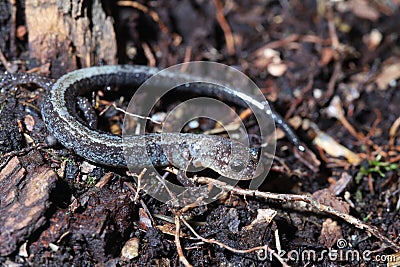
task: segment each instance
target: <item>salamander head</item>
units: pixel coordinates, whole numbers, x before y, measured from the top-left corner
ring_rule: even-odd
[[[198,161],[201,166],[209,168],[215,171],[225,177],[236,180],[248,180],[256,177],[262,173],[263,169],[262,165],[258,163],[258,154],[255,149],[251,149],[239,142],[230,140],[230,139],[221,138],[216,140],[212,145],[207,145],[208,148],[212,147],[213,148],[203,152],[201,157]]]
[[[258,155],[257,151],[249,148],[244,148],[240,151],[236,151],[239,148],[235,147],[235,152],[231,157],[228,163],[220,167],[218,173],[226,177],[237,180],[248,180],[254,178],[258,176],[263,172],[263,168],[262,164],[258,162]]]

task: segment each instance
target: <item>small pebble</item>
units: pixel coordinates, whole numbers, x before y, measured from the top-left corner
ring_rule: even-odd
[[[139,238],[135,237],[133,238],[132,238],[126,242],[121,251],[121,257],[130,260],[138,256],[139,248]]]
[[[320,89],[314,89],[313,91],[313,95],[315,99],[320,99],[322,96],[322,90]]]
[[[47,137],[46,135],[45,141],[47,145],[51,147],[55,146],[58,142],[56,138],[52,135],[48,135]]]

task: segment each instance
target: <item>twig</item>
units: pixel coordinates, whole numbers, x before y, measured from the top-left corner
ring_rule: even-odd
[[[321,45],[330,45],[332,40],[328,39],[321,39],[320,37],[312,35],[305,35],[291,34],[279,40],[270,42],[255,51],[259,53],[259,52],[263,51],[268,48],[273,49],[282,48],[280,47],[290,46],[292,47],[297,45],[298,43],[305,42],[313,43]]]
[[[327,9],[326,18],[328,22],[329,35],[332,43],[332,48],[336,50],[337,49],[339,48],[340,44],[339,38],[338,38],[335,25],[334,16],[332,9],[330,5],[327,5]]]
[[[0,48],[0,60],[4,67],[6,68],[7,72],[12,73],[15,71],[11,68],[10,69],[10,64],[5,57]]]
[[[12,56],[16,56],[16,50],[15,39],[16,28],[17,21],[16,23],[17,13],[17,1],[15,0],[10,0],[11,8],[11,16],[10,35],[10,51]]]
[[[156,65],[156,61],[155,57],[152,52],[150,46],[146,43],[142,43],[142,47],[145,55],[148,61],[148,65],[152,67],[155,67]]]
[[[223,30],[226,42],[227,50],[229,55],[233,55],[235,52],[235,48],[233,35],[230,27],[224,15],[223,8],[223,6],[220,0],[213,0],[213,2],[216,8],[216,18],[222,29]]]
[[[257,190],[244,189],[226,184],[220,181],[209,178],[203,177],[197,177],[193,179],[198,182],[207,184],[211,183],[215,186],[224,190],[231,191],[237,194],[245,196],[251,196],[258,197],[266,199],[271,199],[286,202],[304,202],[308,204],[312,207],[320,212],[333,215],[340,218],[349,223],[360,229],[365,230],[398,251],[400,251],[400,246],[391,240],[380,232],[377,227],[368,225],[364,223],[360,220],[348,214],[346,214],[331,207],[323,204],[317,201],[314,197],[306,195],[286,194],[282,194],[266,192],[262,192]]]
[[[185,54],[183,62],[185,63],[189,62],[190,62],[191,57],[192,53],[192,48],[191,46],[187,46],[185,49]],[[184,65],[185,66],[187,64],[184,64]]]
[[[370,192],[371,195],[374,195],[374,188],[372,175],[370,172],[368,175],[368,185]]]
[[[336,82],[337,82],[341,69],[341,65],[340,61],[336,61],[334,65],[334,70],[332,75],[329,81],[327,90],[321,99],[321,104],[325,105],[331,98],[332,95],[334,94]]]
[[[389,143],[390,147],[394,147],[395,145],[396,134],[400,126],[400,115],[393,123],[391,127],[390,126],[389,137],[390,135]]]
[[[327,4],[327,11],[326,18],[328,22],[329,35],[332,43],[332,48],[336,51],[340,50],[340,45],[341,45],[336,31],[333,12],[331,7]],[[331,97],[334,93],[335,87],[341,68],[341,61],[336,61],[334,65],[334,71],[329,81],[328,85],[328,89],[321,100],[321,101],[325,102],[320,104],[326,104],[326,103]]]
[[[152,119],[151,117],[143,116],[136,114],[131,113],[124,110],[118,107],[117,107],[115,103],[112,103],[112,106],[118,111],[122,112],[126,115],[127,115],[139,118],[140,119],[149,120],[154,123],[157,124],[162,125],[162,122],[157,121]]]
[[[145,203],[142,199],[139,199],[139,203],[140,203],[143,209],[144,209],[151,221],[153,226],[157,224],[156,223],[152,215],[152,214]],[[127,182],[124,182],[124,185],[128,187],[131,191],[135,193],[135,198],[137,197],[136,196],[139,192],[142,189],[138,188],[137,190],[132,186],[133,185]],[[136,203],[136,200],[134,199],[133,201]]]
[[[188,261],[184,255],[183,252],[180,242],[179,235],[180,237],[180,218],[181,216],[179,211],[175,216],[174,218],[175,220],[175,229],[176,227],[175,234],[175,243],[177,248],[177,252],[179,257],[179,259],[185,266],[190,267],[192,266]],[[181,218],[182,220],[184,219],[182,218]]]
[[[139,198],[139,193],[142,188],[141,185],[142,179],[147,170],[148,169],[144,168],[141,173],[137,176],[137,191],[134,198],[134,202],[138,202],[137,201]]]
[[[382,121],[382,114],[380,110],[376,108],[374,108],[374,111],[376,115],[376,118],[373,123],[371,127],[370,126],[370,130],[366,136],[367,140],[365,141],[373,141],[369,139],[374,135],[374,134],[378,124]]]
[[[281,262],[282,266],[288,266],[284,260],[273,250],[267,245],[254,247],[249,249],[243,250],[233,248],[225,244],[214,239],[208,239],[201,236],[195,231],[183,217],[180,218],[182,221],[197,238],[206,243],[215,244],[226,249],[231,251],[235,253],[245,254],[257,251],[267,251],[273,255],[275,257]]]
[[[118,6],[131,7],[139,10],[143,12],[148,14],[159,26],[163,33],[168,33],[168,29],[164,23],[161,20],[157,13],[151,10],[147,7],[146,6],[135,1],[118,1],[117,4]]]
[[[231,131],[235,131],[239,129],[241,125],[239,122],[233,122],[223,126],[218,125],[214,128],[210,130],[204,131],[203,134],[210,135],[223,133]]]
[[[100,180],[100,181],[96,183],[95,187],[100,188],[104,187],[110,180],[114,175],[112,172],[107,172]]]
[[[288,111],[286,112],[285,117],[286,120],[292,117],[293,113],[294,113],[296,108],[299,104],[304,103],[304,96],[313,89],[314,81],[314,75],[311,73],[309,73],[308,77],[308,81],[306,86],[301,90],[301,95],[296,98],[290,106]]]
[[[355,129],[349,122],[346,118],[343,112],[343,109],[342,104],[339,97],[334,97],[332,105],[335,109],[336,114],[335,115],[335,116],[349,132],[350,134],[356,138],[356,139],[361,141],[365,139],[366,138],[363,133],[360,132],[360,133],[355,130]]]
[[[395,163],[399,161],[400,161],[400,155],[398,155],[394,157],[389,159],[389,163]]]
[[[13,151],[2,155],[1,154],[0,159],[2,161],[0,164],[0,169],[2,169],[7,163],[9,159],[15,156],[19,156],[24,155],[34,149],[39,149],[46,148],[49,146],[46,144],[41,143],[28,147],[22,149],[17,151]]]

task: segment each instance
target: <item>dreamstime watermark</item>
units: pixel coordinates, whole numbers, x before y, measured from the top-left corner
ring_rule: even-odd
[[[399,256],[395,255],[379,254],[374,253],[370,250],[365,250],[361,251],[351,248],[345,239],[338,239],[336,242],[336,249],[332,248],[320,250],[307,249],[303,250],[291,250],[289,251],[281,250],[277,252],[278,256],[288,262],[302,263],[309,262],[321,262],[327,260],[334,262],[349,262],[347,263],[356,262],[374,262],[379,264],[384,263],[392,262],[396,262],[400,260]],[[257,256],[258,260],[263,261],[272,261],[275,256],[271,254],[268,250],[265,249],[257,251]]]
[[[196,172],[206,168],[213,170],[221,176],[217,179],[233,185],[242,180],[250,180],[250,189],[256,189],[263,182],[272,164],[271,156],[275,151],[275,126],[268,103],[260,90],[248,76],[233,68],[222,64],[211,62],[190,62],[172,66],[157,73],[145,81],[138,89],[132,98],[128,107],[124,122],[123,139],[125,156],[129,169],[134,172],[137,167],[137,153],[147,163],[162,165],[170,165],[183,171]],[[147,176],[142,178],[142,183],[147,194],[163,202],[176,206],[183,206],[194,203],[201,204],[206,204],[216,200],[221,196],[220,190],[211,189],[207,186],[181,186],[162,178],[154,167],[147,170]],[[161,98],[172,93],[176,96],[196,95],[189,99],[185,99],[167,114],[162,124],[162,133],[145,135],[148,121],[139,119],[137,115],[148,118]],[[195,134],[184,134],[180,133],[184,126],[200,117],[210,119],[220,124],[230,138]],[[248,133],[234,105],[250,109],[260,129],[260,143],[258,148],[250,147]],[[141,144],[133,144],[131,136],[147,136],[141,139]],[[128,116],[133,113],[137,116]]]

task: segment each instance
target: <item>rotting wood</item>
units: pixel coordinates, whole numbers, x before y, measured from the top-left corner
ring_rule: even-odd
[[[5,256],[10,254],[17,250],[19,245],[25,241],[32,233],[41,227],[46,223],[46,219],[45,214],[49,206],[49,201],[51,189],[56,185],[57,175],[52,169],[46,166],[37,166],[28,170],[24,168],[22,163],[17,157],[13,157],[4,168],[0,171],[0,256]]]
[[[98,64],[101,60],[108,64],[116,64],[117,47],[112,18],[106,15],[101,4],[100,0],[85,1],[77,0],[27,0],[25,9],[26,19],[29,35],[29,47],[30,57],[38,59],[41,64],[52,62],[52,67],[53,75],[58,76],[64,73],[80,67],[87,67]]]

